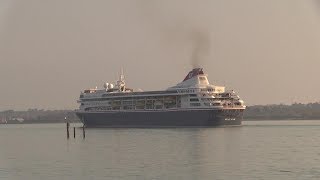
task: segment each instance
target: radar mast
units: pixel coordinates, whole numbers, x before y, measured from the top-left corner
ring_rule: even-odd
[[[117,82],[117,86],[120,92],[125,92],[125,79],[123,71],[123,69],[122,67],[120,71],[119,80]]]

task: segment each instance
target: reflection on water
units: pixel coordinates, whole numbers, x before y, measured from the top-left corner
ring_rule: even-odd
[[[35,125],[0,125],[0,179],[130,179],[320,179],[319,157],[320,121],[270,121],[250,122],[246,121],[242,127],[222,128],[141,129],[86,129],[86,139],[82,139],[81,129],[77,129],[76,139],[71,138],[67,141],[64,124]]]

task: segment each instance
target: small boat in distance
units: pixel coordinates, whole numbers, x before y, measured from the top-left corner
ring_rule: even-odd
[[[106,82],[103,89],[88,89],[81,93],[78,102],[80,106],[76,113],[86,127],[204,127],[234,125],[241,125],[244,111],[246,107],[243,100],[232,90],[227,92],[223,86],[217,86],[210,84],[202,68],[193,68],[187,75],[181,83],[162,91],[140,91],[136,92],[126,86],[123,73],[122,73],[115,85]]]

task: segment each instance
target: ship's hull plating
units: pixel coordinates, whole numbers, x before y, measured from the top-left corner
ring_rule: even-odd
[[[120,111],[98,112],[76,112],[77,115],[86,127],[206,127],[232,125],[230,126],[241,125],[243,114],[243,109],[220,109],[216,110],[210,109],[197,109],[195,110],[178,110],[162,111],[158,110],[142,111]]]

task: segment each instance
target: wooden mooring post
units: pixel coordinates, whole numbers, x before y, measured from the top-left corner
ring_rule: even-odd
[[[65,118],[66,125],[67,135],[67,139],[71,138],[70,137],[70,133],[69,129],[70,127],[70,123],[68,122],[66,116]],[[85,131],[85,126],[84,123],[82,127],[83,138],[84,140],[86,136]],[[73,136],[75,140],[76,137],[76,127],[73,127]]]
[[[70,125],[68,121],[66,124],[67,132],[67,139],[69,139],[69,129]]]
[[[86,137],[85,132],[85,126],[84,124],[82,128],[83,134],[83,139],[85,139],[85,135]]]

